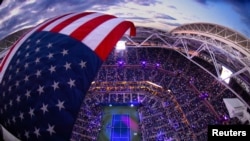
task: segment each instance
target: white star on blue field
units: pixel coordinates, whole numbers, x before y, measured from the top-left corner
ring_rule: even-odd
[[[100,12],[117,16],[134,22],[136,26],[150,27],[169,31],[180,25],[199,22],[206,22],[221,25],[232,29],[244,35],[249,38],[250,36],[250,0],[64,0],[66,1],[58,0],[3,0],[0,6],[0,39],[2,39],[9,34],[24,28],[36,25],[51,17],[71,12],[88,11]]]

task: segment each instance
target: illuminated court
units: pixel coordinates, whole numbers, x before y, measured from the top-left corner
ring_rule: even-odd
[[[104,113],[102,120],[102,126],[100,134],[98,138],[98,141],[139,141],[141,140],[139,134],[140,134],[138,128],[139,118],[136,107],[126,106],[111,106],[111,104],[108,108],[108,106],[104,108]]]

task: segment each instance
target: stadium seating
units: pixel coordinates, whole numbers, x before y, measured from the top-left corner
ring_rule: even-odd
[[[73,135],[78,138],[86,138],[90,140],[96,138],[101,125],[102,111],[103,110],[101,104],[118,103],[139,103],[138,110],[140,117],[139,127],[141,131],[141,138],[147,141],[182,140],[190,141],[193,140],[207,140],[207,124],[239,124],[239,120],[235,119],[231,119],[226,121],[219,118],[223,115],[228,115],[227,110],[223,102],[223,97],[234,98],[234,94],[201,69],[176,52],[175,51],[159,48],[127,48],[126,52],[121,56],[114,51],[111,54],[100,70],[86,97],[82,107],[82,111],[78,117],[77,124],[75,124]],[[202,64],[212,73],[216,73],[212,65],[204,61]],[[156,86],[147,83],[148,81],[153,82]],[[119,65],[117,61],[123,61],[124,63]],[[94,130],[87,131],[90,126]],[[202,62],[204,60],[197,60]],[[78,130],[82,131],[80,134]]]

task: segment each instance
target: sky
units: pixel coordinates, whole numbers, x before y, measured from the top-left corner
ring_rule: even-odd
[[[115,16],[120,17],[133,22],[137,26],[150,27],[166,31],[170,31],[175,28],[184,24],[197,23],[209,23],[218,24],[232,29],[250,38],[250,0],[3,0],[0,6],[0,40],[9,34],[24,28],[34,26],[50,18],[67,13],[76,12],[89,11],[98,12],[115,15]]]

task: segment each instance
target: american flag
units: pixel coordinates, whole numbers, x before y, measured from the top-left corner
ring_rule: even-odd
[[[72,129],[81,105],[85,95],[99,68],[110,52],[114,47],[117,41],[122,37],[125,32],[129,31],[131,35],[135,35],[135,28],[132,22],[110,15],[93,12],[83,12],[81,13],[73,13],[67,14],[50,19],[39,25],[27,33],[16,42],[2,61],[0,67],[0,123],[9,131],[18,138],[22,140],[40,141],[52,141],[69,140],[71,135]]]

